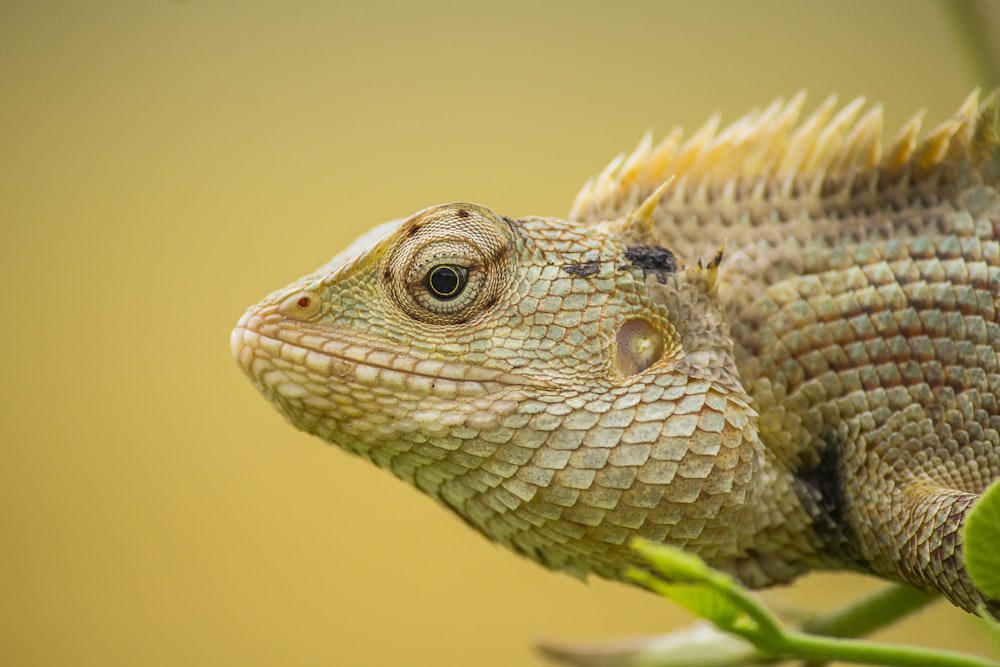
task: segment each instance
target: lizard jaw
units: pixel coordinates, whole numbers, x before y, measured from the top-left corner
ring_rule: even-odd
[[[345,400],[354,400],[349,396],[337,400],[337,390],[345,391],[349,389],[367,393],[393,393],[396,397],[417,400],[429,398],[442,401],[469,400],[515,387],[543,387],[537,381],[522,375],[460,362],[417,358],[404,349],[382,342],[377,347],[368,339],[349,329],[299,321],[285,317],[272,305],[259,305],[248,309],[231,333],[231,353],[261,392],[282,402],[286,409],[324,411]]]
[[[516,410],[524,389],[541,386],[529,378],[469,364],[423,360],[385,345],[378,347],[337,327],[285,320],[272,305],[259,304],[246,312],[231,333],[231,353],[255,386],[291,424],[389,470],[410,483],[415,483],[415,470],[428,462],[412,449],[440,449],[441,456],[462,446],[450,435],[457,426],[484,430],[499,427],[499,422]]]

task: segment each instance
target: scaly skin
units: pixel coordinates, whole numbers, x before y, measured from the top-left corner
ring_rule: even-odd
[[[476,204],[439,205],[379,229],[328,264],[248,309],[232,334],[233,353],[255,384],[295,426],[370,460],[442,502],[489,537],[552,568],[619,579],[636,558],[627,546],[632,536],[681,546],[754,587],[786,581],[813,568],[861,570],[940,593],[965,610],[1000,609],[976,590],[962,564],[960,537],[966,509],[1000,472],[1000,208],[996,97],[978,109],[973,95],[954,118],[917,145],[918,120],[882,155],[879,107],[855,122],[856,101],[831,120],[832,100],[796,128],[802,96],[750,115],[717,136],[712,122],[683,145],[677,130],[655,149],[646,141],[629,157],[618,160],[582,190],[568,222],[545,218],[513,220]]]

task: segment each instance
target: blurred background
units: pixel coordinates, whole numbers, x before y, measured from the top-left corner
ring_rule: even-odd
[[[489,543],[427,499],[385,473],[290,428],[245,379],[229,355],[228,332],[246,306],[321,264],[367,227],[443,201],[476,201],[509,215],[564,215],[581,184],[650,128],[660,138],[676,123],[693,129],[718,110],[726,120],[805,87],[812,107],[830,93],[885,102],[889,135],[921,107],[933,125],[950,115],[974,86],[990,84],[944,4],[927,0],[603,3],[559,1],[376,3],[240,0],[94,0],[5,0],[0,6],[0,349],[4,350],[0,391],[0,665],[542,665],[530,646],[534,638],[597,639],[668,631],[691,620],[669,602],[628,587],[550,573]],[[883,637],[989,653],[989,640],[971,617],[941,605]],[[860,577],[827,574],[769,594],[773,600],[827,607],[871,585]]]

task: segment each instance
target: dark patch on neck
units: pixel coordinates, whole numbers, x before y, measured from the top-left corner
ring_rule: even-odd
[[[669,250],[660,246],[634,245],[627,248],[624,254],[625,258],[629,261],[632,267],[643,270],[647,275],[652,272],[661,283],[665,282],[667,275],[675,273],[677,269],[677,263],[673,253]]]
[[[583,262],[573,263],[569,263],[562,265],[561,269],[571,275],[581,277],[588,277],[598,274],[600,270],[600,260],[592,260]]]
[[[831,430],[822,437],[825,443],[820,452],[820,462],[812,469],[796,471],[793,487],[801,502],[813,519],[812,531],[821,559],[830,558],[842,566],[853,566],[862,571],[871,571],[870,565],[861,555],[857,546],[861,540],[850,521],[850,502],[845,494],[843,461],[844,449],[843,438]]]

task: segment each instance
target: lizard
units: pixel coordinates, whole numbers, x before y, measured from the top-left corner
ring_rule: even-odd
[[[654,147],[648,133],[632,153],[620,156],[581,190],[567,218],[509,217],[472,202],[438,205],[375,228],[322,267],[247,309],[231,335],[232,354],[257,388],[296,427],[382,467],[437,500],[487,537],[552,569],[624,581],[627,568],[643,566],[628,544],[636,537],[684,548],[754,589],[789,582],[809,570],[856,570],[938,593],[966,612],[998,614],[1000,603],[977,590],[963,565],[961,531],[967,510],[1000,472],[1000,106],[996,92],[982,103],[975,91],[953,117],[921,139],[919,113],[884,147],[881,104],[865,111],[861,98],[839,108],[832,96],[803,120],[804,94],[754,110],[720,132],[718,115],[687,139],[676,128]]]

